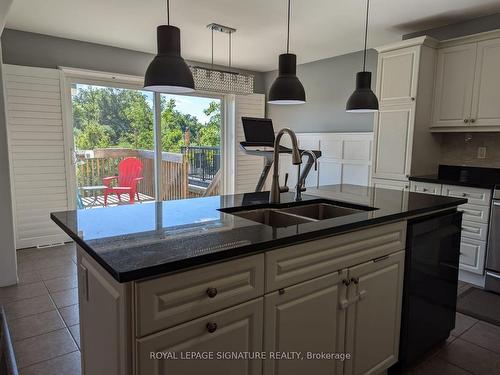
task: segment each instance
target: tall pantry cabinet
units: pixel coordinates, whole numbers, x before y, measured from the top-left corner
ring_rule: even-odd
[[[388,45],[378,48],[378,61],[376,91],[380,106],[379,111],[374,118],[374,135],[372,184],[376,187],[390,188],[409,192],[408,176],[413,175],[422,175],[436,173],[440,151],[439,138],[428,131],[431,120],[436,61],[437,57],[437,41],[432,38],[424,36]]]

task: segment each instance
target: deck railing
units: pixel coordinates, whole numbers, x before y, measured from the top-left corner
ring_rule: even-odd
[[[82,157],[77,163],[77,187],[103,185],[102,178],[117,175],[119,162],[127,157],[135,157],[141,160],[143,167],[143,179],[138,186],[138,192],[153,198],[155,197],[154,180],[154,155],[153,151],[133,149],[95,149],[92,157]],[[181,154],[163,152],[161,166],[162,172],[162,195],[161,200],[183,199],[189,197],[188,190],[188,171],[189,167],[187,159]]]
[[[212,181],[220,168],[220,147],[198,146],[190,146],[188,147],[182,147],[181,150],[182,154],[186,156],[189,164],[189,176],[191,183],[196,184],[196,182],[206,185]]]

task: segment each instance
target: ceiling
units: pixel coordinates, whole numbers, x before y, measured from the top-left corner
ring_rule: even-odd
[[[156,49],[155,26],[165,23],[165,0],[14,0],[7,18],[7,28],[39,33],[153,53]],[[233,66],[258,71],[276,70],[278,54],[284,52],[286,45],[286,0],[171,0],[171,23],[182,29],[182,54],[186,59],[204,62],[210,62],[210,32],[205,26],[213,21],[238,29],[233,38]],[[291,52],[298,54],[299,64],[360,50],[363,46],[363,36],[365,0],[292,0]],[[403,34],[448,24],[500,11],[500,0],[371,0],[369,43],[372,47],[399,40]],[[227,34],[215,34],[215,63],[225,64],[227,60]]]

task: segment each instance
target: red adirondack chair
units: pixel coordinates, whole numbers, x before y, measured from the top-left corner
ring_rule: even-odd
[[[103,178],[103,184],[107,187],[104,191],[104,205],[107,206],[107,199],[109,194],[116,194],[121,203],[121,194],[128,194],[132,205],[135,201],[135,196],[139,201],[139,195],[137,191],[137,184],[143,179],[142,174],[143,164],[138,158],[130,157],[122,160],[119,164],[118,169],[119,171],[118,176],[107,177]],[[111,186],[112,180],[117,180],[116,186]]]

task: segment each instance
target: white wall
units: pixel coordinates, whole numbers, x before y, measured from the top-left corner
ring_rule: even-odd
[[[1,47],[0,45],[0,198],[2,196],[0,212],[0,287],[17,283],[17,272],[13,222],[13,217],[10,180],[10,174],[7,144],[6,113],[5,108],[3,78]],[[13,0],[2,0],[0,3],[0,35],[3,30],[7,12]]]

